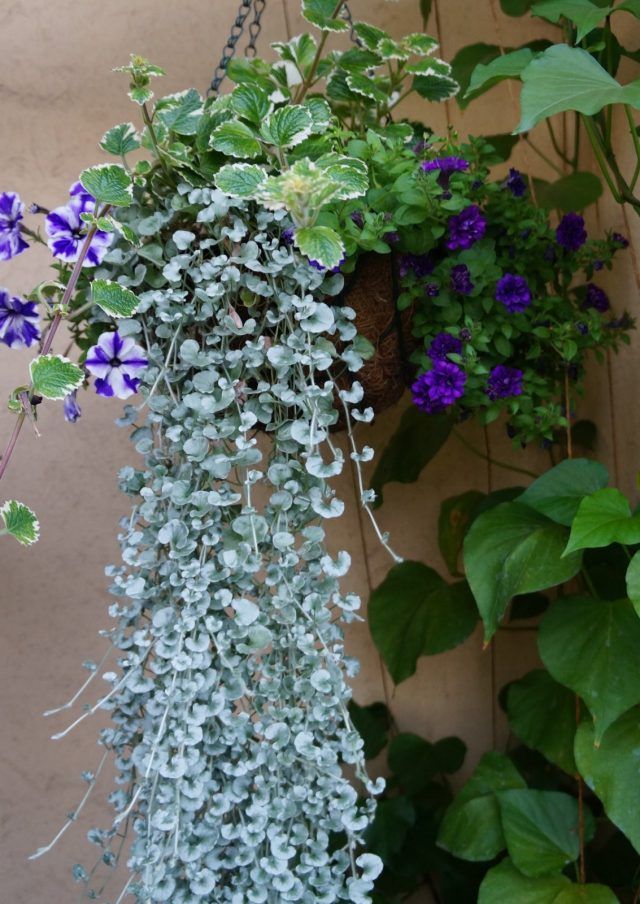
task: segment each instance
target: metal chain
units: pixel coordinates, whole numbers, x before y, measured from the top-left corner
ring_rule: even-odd
[[[245,50],[245,56],[252,58],[256,56],[257,50],[257,42],[259,38],[261,30],[261,18],[264,12],[266,4],[266,0],[254,0],[254,17],[249,27],[249,33],[250,37],[249,42]]]
[[[357,35],[355,31],[354,20],[348,2],[345,2],[342,11],[342,16],[346,21],[350,28],[350,40],[360,48],[364,47],[364,43]]]
[[[236,46],[244,31],[244,26],[253,6],[253,0],[241,0],[239,8],[229,36],[225,45],[222,56],[213,77],[208,93],[218,93],[220,86],[226,75],[227,66],[236,53]]]

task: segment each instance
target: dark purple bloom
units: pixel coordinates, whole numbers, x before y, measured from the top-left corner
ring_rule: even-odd
[[[86,225],[80,216],[84,213],[93,213],[95,208],[95,199],[84,188],[80,182],[75,182],[70,189],[70,201],[65,205],[54,209],[45,217],[45,227],[48,237],[48,245],[54,256],[68,263],[72,263],[77,260],[85,237]],[[83,265],[87,267],[97,266],[101,263],[114,237],[112,233],[97,231],[92,240]]]
[[[364,219],[362,213],[359,211],[355,211],[350,214],[351,221],[359,228],[362,229],[364,225]]]
[[[447,156],[440,158],[436,158],[432,160],[423,161],[421,165],[422,170],[426,172],[433,171],[438,171],[448,173],[463,171],[469,169],[469,162],[462,158],[455,156]]]
[[[628,248],[629,242],[627,238],[619,233],[615,232],[611,236],[611,241],[618,246],[623,249]]]
[[[472,337],[471,331],[467,328],[463,328],[460,332],[460,336],[461,340],[466,341],[470,341]]]
[[[462,210],[460,214],[451,216],[448,223],[449,235],[447,246],[448,250],[467,249],[484,236],[486,229],[486,220],[477,205],[471,205]]]
[[[404,278],[412,271],[417,278],[422,278],[431,274],[435,266],[435,261],[431,253],[421,255],[407,254],[401,254],[399,265],[399,277]]]
[[[321,272],[327,271],[327,268],[318,261],[309,259],[309,264],[315,269]],[[335,274],[339,273],[343,264],[345,263],[346,259],[344,256],[337,265],[328,271],[331,274]]]
[[[553,245],[549,244],[545,249],[543,253],[543,258],[546,262],[550,263],[554,263],[556,260],[556,251]]]
[[[117,331],[103,333],[95,346],[89,349],[85,365],[88,371],[96,377],[95,384],[96,392],[106,397],[116,397],[124,400],[137,392],[140,382],[139,373],[147,367],[148,361],[142,348],[135,344],[131,337],[122,338]]]
[[[514,168],[510,168],[508,177],[505,183],[505,185],[515,198],[524,196],[527,191],[527,184],[521,172]]]
[[[429,146],[428,142],[425,140],[419,140],[414,146],[413,144],[412,150],[414,154],[419,155],[423,154]]]
[[[383,235],[383,239],[386,243],[391,244],[395,244],[400,241],[400,237],[398,231],[389,231]]]
[[[20,222],[23,218],[24,210],[24,204],[17,193],[11,192],[2,192],[0,196],[0,261],[9,260],[23,252],[29,246],[22,237],[20,229]]]
[[[427,413],[434,413],[453,403],[463,395],[466,378],[464,371],[457,365],[447,361],[438,360],[434,362],[433,368],[420,376],[412,386],[413,401],[416,406]]]
[[[583,322],[576,322],[575,326],[577,331],[581,335],[588,335],[589,331],[589,328],[587,324]]]
[[[523,389],[522,383],[523,379],[523,372],[516,368],[509,367],[505,365],[498,365],[491,370],[485,391],[490,400],[494,401],[497,399],[520,395]]]
[[[474,286],[470,278],[470,273],[467,266],[463,264],[458,264],[452,268],[450,276],[450,284],[451,290],[463,295],[470,295],[473,290]]]
[[[439,286],[435,283],[427,283],[425,288],[425,292],[428,297],[437,297],[439,294]]]
[[[0,340],[10,348],[22,348],[31,346],[34,342],[40,338],[39,320],[35,302],[29,302],[9,294],[6,289],[0,288]]]
[[[558,243],[568,251],[576,251],[587,241],[587,234],[583,217],[576,213],[570,212],[563,216],[556,230],[556,238]]]
[[[64,398],[63,407],[64,419],[69,423],[75,423],[81,416],[81,409],[77,401],[77,390],[74,390]]]
[[[586,288],[586,293],[582,308],[587,309],[592,308],[602,313],[606,312],[610,307],[609,299],[604,290],[592,283],[589,283]]]
[[[520,275],[505,273],[498,282],[496,288],[495,297],[497,301],[501,302],[510,313],[517,313],[525,310],[531,302],[531,291],[525,278]]]
[[[599,271],[603,269],[604,263],[603,265],[603,261],[599,260],[595,260],[593,263],[593,268],[595,271]]]
[[[288,227],[283,230],[281,234],[281,240],[283,244],[289,246],[293,243],[295,235],[295,231],[293,227]]]
[[[449,353],[461,354],[462,349],[462,342],[456,337],[446,332],[441,332],[434,337],[430,344],[427,353],[432,361],[446,360]]]

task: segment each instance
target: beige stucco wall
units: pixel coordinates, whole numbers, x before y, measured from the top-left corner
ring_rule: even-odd
[[[120,406],[87,393],[82,399],[84,417],[76,426],[65,425],[58,405],[43,409],[39,439],[28,429],[2,488],[1,498],[19,498],[38,510],[43,537],[35,548],[23,551],[9,540],[0,541],[0,902],[66,904],[79,896],[70,876],[70,864],[90,857],[84,832],[108,810],[101,792],[88,805],[83,823],[71,829],[50,857],[29,863],[26,855],[51,837],[82,794],[81,770],[95,768],[100,755],[95,745],[98,718],[61,742],[49,741],[50,734],[65,725],[65,715],[46,721],[41,712],[69,697],[87,674],[79,666],[85,658],[99,659],[104,645],[97,632],[108,623],[105,564],[117,560],[116,529],[128,503],[117,494],[115,472],[133,456],[125,433],[111,426]],[[80,170],[100,158],[96,142],[108,126],[136,117],[126,96],[123,76],[110,73],[135,50],[167,69],[166,93],[192,85],[205,89],[238,0],[1,0],[0,11],[0,186],[49,207],[60,203]],[[421,661],[417,677],[393,692],[387,679],[385,689],[399,726],[435,738],[456,732],[469,743],[468,769],[493,742],[505,743],[504,726],[492,700],[492,689],[528,669],[536,657],[529,634],[500,634],[491,649],[483,653],[479,632],[456,651]],[[452,439],[415,486],[389,488],[380,519],[403,555],[441,566],[434,534],[440,499],[473,487],[484,490],[515,482],[507,472],[491,468]],[[600,454],[626,490],[633,492],[640,434],[635,402],[636,351],[632,349],[593,377],[587,403],[580,408],[601,426]],[[461,45],[481,40],[513,45],[534,36],[529,22],[501,19],[497,33],[491,0],[441,0],[429,30],[440,35],[446,59]],[[355,565],[348,582],[365,597],[384,575],[390,563],[357,513],[351,475],[345,474],[340,487],[349,509],[334,531],[333,543],[351,549]],[[505,86],[470,108],[463,119],[454,103],[437,108],[414,102],[410,112],[442,131],[449,121],[464,131],[507,132],[516,122],[514,97]],[[418,0],[352,0],[354,14],[387,26],[395,34],[420,27]],[[363,624],[350,631],[349,647],[364,663],[356,692],[360,702],[385,698],[381,665]],[[38,249],[2,267],[0,285],[27,291],[46,274],[47,256]],[[291,31],[301,31],[297,0],[269,0],[261,47]],[[0,347],[0,399],[21,382],[30,356]],[[634,308],[637,290],[629,254],[610,283],[615,305]],[[397,409],[383,415],[365,438],[380,448],[399,417]],[[605,201],[596,212],[601,224],[629,232],[621,212]],[[492,453],[503,460],[515,455],[498,426],[488,435]],[[535,449],[520,456],[519,463],[542,470],[548,459]],[[466,437],[483,449],[487,438],[474,424],[463,427]],[[0,410],[0,439],[11,429],[11,415]]]

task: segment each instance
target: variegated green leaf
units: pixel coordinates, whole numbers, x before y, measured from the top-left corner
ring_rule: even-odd
[[[101,203],[113,206],[129,206],[131,202],[133,193],[133,186],[131,178],[127,171],[121,166],[117,164],[99,164],[83,171],[80,176],[80,180],[84,188]]]
[[[40,526],[35,513],[25,505],[15,500],[8,500],[0,509],[0,514],[4,522],[5,528],[0,533],[6,533],[11,535],[20,543],[27,546],[35,543],[39,538]]]
[[[237,198],[254,198],[257,188],[266,180],[266,173],[264,169],[256,164],[238,163],[224,165],[214,177],[215,186],[229,196]]]
[[[84,377],[82,369],[65,357],[58,355],[42,355],[30,362],[30,372],[34,394],[53,400],[60,400],[82,384]]]
[[[347,200],[357,198],[365,194],[369,186],[368,172],[366,164],[357,158],[343,157],[337,154],[328,154],[318,159],[317,164],[325,170],[340,187],[339,192],[336,197],[340,200]]]
[[[107,131],[104,135],[100,143],[100,147],[105,151],[115,156],[123,156],[140,147],[140,140],[133,124],[129,122],[117,125]]]
[[[265,141],[278,148],[286,148],[296,146],[310,136],[314,124],[310,113],[301,105],[288,105],[278,109],[262,124],[261,135]]]
[[[161,99],[157,107],[157,115],[161,122],[170,130],[180,135],[195,135],[203,112],[203,103],[199,92],[194,89],[190,89]]]
[[[130,290],[115,282],[103,279],[95,279],[91,284],[92,301],[111,317],[118,318],[127,318],[132,316],[137,310],[139,303],[138,297]]]
[[[336,9],[336,4],[335,0],[303,0],[302,7],[302,14],[306,20],[324,31],[344,31],[348,29],[348,24],[344,19],[334,16]]]
[[[331,228],[324,226],[314,226],[297,229],[295,235],[295,242],[300,251],[310,259],[315,261],[327,269],[332,269],[340,264],[344,255],[344,245],[339,235]]]
[[[218,126],[211,134],[210,143],[212,147],[228,156],[239,158],[253,158],[259,156],[262,152],[262,147],[254,131],[244,123],[235,121],[227,121]]]
[[[232,93],[230,102],[232,110],[239,116],[259,126],[273,111],[274,105],[269,97],[268,92],[255,85],[249,84],[240,84]]]

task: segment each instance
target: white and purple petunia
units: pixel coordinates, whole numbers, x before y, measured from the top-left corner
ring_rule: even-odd
[[[11,295],[6,289],[0,288],[0,341],[11,348],[23,348],[31,346],[34,342],[40,338],[39,319],[35,302],[30,302]]]
[[[99,338],[97,344],[90,348],[85,363],[87,370],[96,377],[95,384],[96,392],[106,397],[116,397],[123,400],[137,392],[140,382],[140,372],[146,368],[148,361],[142,348],[129,337],[121,337],[117,331],[103,333]]]
[[[18,255],[28,248],[27,242],[23,239],[20,228],[20,222],[23,218],[25,206],[16,192],[2,192],[0,196],[0,261],[6,261]]]
[[[55,257],[71,264],[77,260],[85,235],[86,225],[81,218],[82,213],[93,213],[95,206],[95,198],[85,190],[80,182],[75,182],[70,189],[70,201],[65,205],[56,208],[46,215],[45,226],[48,238],[47,244]],[[113,234],[97,230],[92,240],[83,265],[87,267],[97,266],[101,263],[113,240]]]

